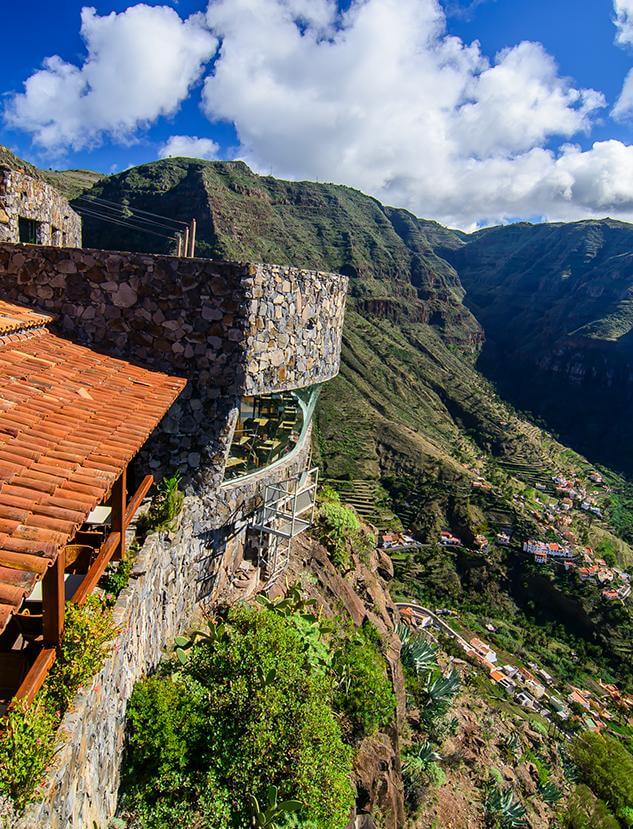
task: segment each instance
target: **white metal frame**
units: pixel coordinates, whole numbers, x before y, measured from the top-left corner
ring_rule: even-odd
[[[255,519],[251,527],[259,533],[258,544],[258,564],[268,587],[272,585],[289,564],[291,540],[314,524],[314,518],[319,471],[318,467],[311,467],[286,480],[266,486],[263,504],[256,514]]]

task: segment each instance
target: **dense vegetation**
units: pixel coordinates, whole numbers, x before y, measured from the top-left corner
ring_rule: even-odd
[[[46,768],[53,756],[56,730],[66,709],[79,688],[87,683],[103,665],[116,631],[113,626],[111,612],[96,595],[90,597],[82,609],[71,603],[67,605],[63,640],[59,653],[43,686],[32,705],[17,705],[0,718],[0,796],[9,797],[16,809],[20,810],[35,797],[36,788],[41,782]]]
[[[150,829],[195,825],[217,829],[249,826],[255,811],[268,801],[271,785],[279,794],[279,813],[274,826],[298,818],[303,824],[328,829],[341,829],[355,800],[351,779],[354,746],[364,736],[391,722],[395,703],[376,631],[366,626],[356,631],[344,629],[340,620],[332,623],[312,612],[294,591],[283,602],[262,601],[263,607],[236,606],[228,611],[225,619],[209,625],[209,631],[197,634],[178,651],[180,661],[167,663],[159,674],[137,684],[128,708],[129,746],[124,766],[121,809],[140,826]],[[285,816],[283,802],[292,804]]]

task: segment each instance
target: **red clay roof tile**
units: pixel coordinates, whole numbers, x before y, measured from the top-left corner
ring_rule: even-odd
[[[185,380],[138,367],[65,340],[42,328],[50,318],[0,302],[0,632],[62,547],[73,537],[93,507],[107,499],[112,486],[185,386]],[[32,327],[35,334],[14,341],[7,335]]]
[[[53,320],[53,317],[24,306],[20,306],[0,299],[0,334],[8,335],[25,330],[45,326]]]

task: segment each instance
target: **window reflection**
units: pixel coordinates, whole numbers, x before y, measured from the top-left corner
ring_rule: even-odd
[[[246,396],[241,399],[238,420],[230,449],[225,472],[225,480],[230,480],[252,473],[269,466],[289,454],[302,440],[309,426],[318,396],[319,386],[313,386],[302,390],[255,396]]]

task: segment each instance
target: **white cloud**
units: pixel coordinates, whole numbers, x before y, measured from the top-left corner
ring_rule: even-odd
[[[633,45],[633,0],[614,0],[615,24],[617,29],[616,42],[624,46]],[[611,111],[611,115],[617,120],[627,120],[633,112],[633,70],[630,70],[626,77],[619,97]]]
[[[627,120],[633,111],[633,70],[630,70],[626,77],[619,97],[611,111],[612,117],[618,120]]]
[[[13,97],[7,106],[5,117],[9,125],[32,133],[35,143],[45,150],[55,152],[71,147],[75,150],[97,144],[108,134],[118,140],[130,140],[138,129],[149,124],[160,116],[174,113],[202,72],[205,64],[215,51],[217,43],[204,24],[203,15],[195,15],[183,21],[171,7],[140,4],[123,11],[100,17],[93,8],[83,8],[81,14],[81,35],[86,45],[87,57],[81,67],[68,63],[58,56],[46,58],[41,69],[26,80],[24,92]]]
[[[87,147],[107,137],[130,141],[141,127],[175,112],[213,55],[217,56],[203,87],[203,108],[211,120],[224,119],[235,124],[240,143],[238,155],[258,170],[290,178],[332,180],[357,187],[387,202],[459,227],[532,216],[561,220],[608,215],[633,219],[633,148],[616,141],[602,141],[584,151],[570,142],[590,132],[594,115],[606,104],[602,95],[560,76],[555,60],[538,43],[524,42],[487,57],[477,42],[469,44],[448,34],[440,0],[354,0],[342,15],[335,0],[209,0],[208,12],[182,20],[172,8],[138,5],[100,18],[92,8],[82,11],[82,33],[89,55],[80,67],[53,56],[27,81],[24,93],[11,99],[6,116],[11,124],[31,132],[37,144],[48,150]],[[217,157],[218,147],[210,137],[172,135],[158,154]],[[633,19],[633,0],[614,0],[621,42],[627,42],[627,26]],[[633,80],[629,78],[614,113],[623,118],[633,100]]]
[[[584,152],[568,143],[574,136],[590,131],[592,116],[606,104],[602,93],[577,87],[559,75],[554,59],[538,43],[524,42],[504,50],[490,60],[477,43],[467,44],[447,34],[444,14],[438,0],[354,0],[346,14],[337,16],[333,1],[312,0],[310,20],[303,16],[296,0],[211,0],[207,13],[208,24],[222,45],[203,92],[203,105],[209,117],[234,122],[240,141],[240,156],[257,169],[292,178],[315,178],[351,184],[386,201],[457,226],[470,227],[476,221],[492,222],[537,215],[559,220],[615,213],[633,217],[633,149],[614,141],[597,143]]]
[[[615,23],[617,30],[616,41],[623,45],[629,45],[633,44],[633,0],[614,0]]]
[[[205,159],[217,159],[220,148],[219,145],[214,141],[208,138],[194,136],[178,135],[172,135],[159,149],[158,154],[160,158],[177,157],[185,157]]]

